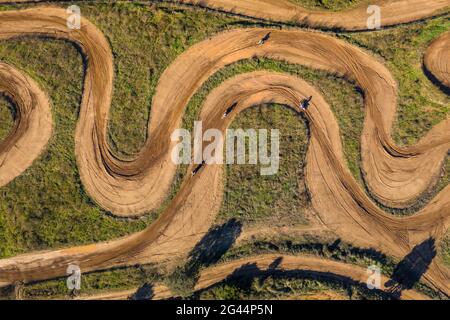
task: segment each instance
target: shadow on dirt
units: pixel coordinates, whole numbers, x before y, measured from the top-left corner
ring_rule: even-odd
[[[422,64],[422,69],[424,73],[431,82],[436,86],[443,92],[448,95],[450,95],[450,88],[449,88],[443,84],[440,80],[436,78],[434,74],[430,71],[428,69],[425,65],[426,64]]]
[[[154,294],[153,285],[149,283],[146,283],[137,290],[134,294],[130,296],[130,300],[151,300],[154,296]]]
[[[403,258],[396,267],[390,280],[384,284],[389,288],[389,292],[396,298],[400,298],[403,290],[408,290],[413,288],[415,284],[417,284],[422,276],[428,269],[432,261],[436,255],[435,241],[432,237],[414,247],[410,253]]]
[[[231,248],[242,231],[242,223],[235,219],[231,219],[219,226],[212,227],[196,245],[190,253],[188,257],[188,262],[184,266],[176,268],[167,279],[167,284],[175,295],[182,297],[188,297],[192,295],[196,283],[199,277],[199,273],[200,269],[217,263],[226,252]]]
[[[201,267],[207,267],[214,264],[219,261],[222,256],[231,248],[242,231],[242,223],[235,219],[231,219],[224,224],[211,228],[199,242],[198,242],[189,255],[188,269],[192,269],[194,271]]]

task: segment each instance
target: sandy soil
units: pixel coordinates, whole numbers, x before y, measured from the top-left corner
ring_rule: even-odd
[[[161,76],[153,99],[148,133],[149,139],[136,159],[124,161],[112,153],[107,142],[107,125],[113,81],[113,61],[110,47],[103,34],[90,22],[83,18],[81,30],[69,30],[66,26],[67,12],[61,8],[39,7],[25,10],[0,12],[0,41],[24,35],[60,38],[77,43],[82,49],[87,61],[84,90],[75,137],[77,162],[82,182],[89,195],[102,207],[120,216],[132,216],[158,208],[168,191],[176,169],[169,156],[174,143],[170,141],[170,133],[180,126],[185,106],[197,89],[215,72],[226,65],[255,56],[277,59],[338,74],[357,83],[364,93],[365,120],[362,138],[362,164],[368,186],[380,201],[393,206],[404,206],[414,201],[436,180],[450,145],[450,118],[433,127],[415,146],[397,147],[390,136],[396,109],[397,86],[391,74],[381,63],[352,45],[322,33],[290,30],[240,29],[221,33],[193,46],[177,58]],[[424,209],[411,217],[395,217],[379,209],[354,179],[346,166],[336,119],[320,93],[304,81],[289,75],[271,72],[255,72],[237,76],[224,82],[207,97],[200,116],[204,129],[215,128],[224,131],[237,114],[246,108],[263,103],[275,102],[287,105],[299,112],[299,102],[310,94],[315,98],[305,115],[309,122],[311,137],[307,155],[306,178],[314,209],[322,223],[344,240],[361,247],[369,247],[401,259],[416,245],[430,237],[438,242],[448,228],[450,211],[450,185],[438,194]],[[83,272],[139,263],[162,263],[184,256],[210,227],[221,204],[223,189],[223,168],[218,165],[208,165],[194,177],[187,175],[177,195],[157,221],[143,231],[117,240],[66,249],[36,252],[0,260],[0,284],[52,278],[65,275],[67,266],[72,263],[78,264]],[[22,114],[11,135],[1,145],[0,185],[6,184],[26,169],[44,148],[51,131],[48,102],[45,96],[33,82],[10,66],[2,64],[0,68],[0,85],[16,102]],[[449,34],[446,33],[430,45],[425,58],[425,65],[444,86],[449,84]],[[430,8],[442,7],[443,1],[430,1],[418,12],[413,4],[421,1],[385,1],[382,5],[397,6],[398,19],[391,24],[410,21],[430,15]],[[450,291],[449,271],[434,261],[422,280],[447,295]],[[226,119],[221,119],[222,114],[233,102],[239,102],[236,112]],[[256,42],[271,30],[270,40],[260,47]],[[339,20],[352,30],[355,21]],[[31,143],[35,152],[28,152]]]

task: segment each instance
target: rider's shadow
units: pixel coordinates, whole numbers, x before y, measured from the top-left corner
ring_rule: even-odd
[[[221,225],[211,228],[199,242],[198,242],[189,255],[189,261],[187,264],[187,274],[195,274],[201,266],[203,268],[214,264],[219,261],[222,256],[231,248],[242,231],[242,223],[239,221],[233,218]]]
[[[435,241],[432,237],[414,247],[410,253],[406,255],[400,263],[396,267],[390,280],[385,283],[385,285],[392,294],[394,298],[400,298],[402,291],[412,289],[416,283],[418,283],[423,274],[427,271],[432,261],[436,255]]]

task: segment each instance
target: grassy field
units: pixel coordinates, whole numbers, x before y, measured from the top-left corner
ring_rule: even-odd
[[[147,282],[154,282],[161,279],[159,275],[152,266],[148,265],[144,266],[124,268],[115,269],[83,275],[81,279],[82,294],[94,294],[100,292],[116,290],[123,290],[138,287]],[[32,299],[69,298],[70,295],[67,289],[67,278],[62,278],[24,286],[22,292],[23,298]]]
[[[305,8],[313,9],[317,9],[333,11],[337,11],[352,7],[357,5],[369,1],[363,0],[289,0],[292,2],[301,6]]]
[[[240,128],[244,129],[251,128],[257,129],[264,128],[276,128],[280,130],[280,166],[279,171],[276,175],[260,176],[260,165],[227,165],[227,172],[228,180],[223,205],[218,218],[227,219],[236,217],[243,221],[265,221],[269,219],[275,223],[291,224],[296,223],[306,223],[303,210],[309,203],[304,180],[304,156],[307,146],[306,128],[304,122],[290,110],[281,106],[271,105],[247,110],[233,123],[232,128]]]
[[[77,50],[71,44],[60,41],[36,39],[20,39],[0,43],[0,61],[12,64],[34,78],[51,99],[54,124],[54,134],[45,152],[25,173],[0,190],[0,258],[30,251],[112,239],[142,229],[154,220],[175,193],[186,170],[180,167],[167,201],[161,208],[138,219],[116,219],[95,204],[84,191],[78,175],[74,154],[74,133],[81,96],[83,76],[82,60]],[[116,73],[109,128],[110,143],[117,154],[125,158],[136,155],[146,138],[146,126],[150,113],[152,96],[161,73],[176,57],[190,46],[221,30],[249,26],[268,26],[262,23],[203,10],[162,4],[146,5],[128,3],[96,4],[80,3],[83,14],[104,32],[112,46]],[[277,128],[281,130],[281,159],[279,175],[264,177],[259,175],[259,166],[228,165],[223,201],[217,223],[236,217],[246,224],[257,223],[274,224],[307,223],[303,209],[309,205],[303,177],[304,158],[307,146],[306,125],[295,113],[281,106],[262,106],[244,111],[232,125],[236,128]],[[450,98],[433,85],[423,73],[421,63],[423,52],[431,40],[450,28],[447,16],[373,33],[355,33],[339,34],[341,38],[367,50],[384,62],[399,83],[399,99],[398,116],[393,132],[394,137],[399,144],[407,145],[415,142],[435,124],[450,114]],[[184,127],[191,128],[208,93],[226,79],[240,73],[266,69],[293,74],[303,78],[318,89],[332,108],[339,122],[344,149],[350,170],[358,181],[363,184],[360,172],[360,137],[363,121],[363,98],[353,84],[322,72],[267,59],[253,59],[226,67],[208,80],[189,102],[184,120]],[[0,95],[0,139],[5,137],[13,124],[10,103]],[[129,275],[127,270],[116,273],[98,273],[99,280],[88,278],[85,287],[102,289],[94,284],[99,282],[122,283],[119,277],[143,280]],[[343,8],[348,1],[306,1],[302,4],[336,10]],[[442,176],[433,194],[447,185],[450,180],[450,160],[447,159]],[[40,289],[46,295],[46,281]],[[1,11],[15,7],[0,6]]]
[[[3,140],[8,134],[12,128],[14,121],[13,113],[14,111],[12,104],[8,101],[6,97],[2,95],[0,95],[0,140]],[[4,225],[6,219],[2,213],[0,216],[0,226],[2,226]],[[6,239],[6,237],[4,237],[0,236],[2,239]],[[1,227],[0,228],[1,231],[2,230]]]
[[[14,108],[13,106],[6,96],[0,94],[0,141],[4,139],[8,134],[12,128],[12,127],[14,123]]]
[[[442,241],[440,254],[443,261],[446,265],[450,267],[450,231],[447,231],[447,235],[446,236]]]
[[[324,242],[319,239],[308,237],[301,239],[285,239],[278,241],[255,241],[252,243],[247,243],[238,247],[231,249],[222,256],[221,261],[228,261],[248,256],[254,256],[259,254],[274,253],[297,254],[295,255],[307,254],[312,255],[365,267],[372,265],[378,265],[381,269],[382,273],[386,275],[391,275],[394,269],[396,262],[391,258],[377,251],[369,249],[363,249],[355,247],[338,239],[328,242]]]

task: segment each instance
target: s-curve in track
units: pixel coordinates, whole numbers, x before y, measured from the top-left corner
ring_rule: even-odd
[[[113,57],[107,39],[97,27],[83,17],[80,30],[69,30],[66,25],[68,14],[65,9],[53,7],[38,7],[30,9],[0,12],[0,41],[22,36],[42,36],[63,39],[75,43],[81,48],[87,64],[79,118],[75,135],[75,151],[81,180],[90,197],[100,206],[119,216],[134,216],[158,208],[169,190],[176,167],[170,156],[175,143],[170,140],[171,133],[180,126],[185,107],[192,96],[207,79],[224,66],[253,57],[267,57],[340,75],[356,83],[364,93],[365,120],[362,136],[362,167],[368,187],[375,198],[388,206],[403,207],[410,205],[435,182],[450,146],[450,117],[433,127],[416,145],[405,147],[396,146],[391,137],[391,128],[396,113],[397,85],[391,74],[380,62],[361,50],[332,36],[310,31],[282,30],[256,28],[238,29],[220,33],[191,47],[178,57],[161,75],[153,100],[146,144],[135,159],[126,161],[114,155],[107,142],[107,126],[113,83]],[[309,124],[311,135],[307,156],[306,181],[312,199],[312,207],[326,226],[344,240],[361,247],[369,247],[396,258],[402,258],[418,244],[430,238],[438,242],[448,228],[450,213],[450,186],[446,187],[418,213],[407,217],[397,217],[384,212],[367,195],[348,170],[342,150],[338,124],[330,108],[318,91],[302,80],[290,75],[265,71],[237,75],[224,82],[206,98],[200,116],[204,130],[215,128],[224,131],[240,111],[255,105],[272,102],[286,105],[298,112],[300,101],[311,95],[315,97],[305,114]],[[187,254],[211,226],[221,204],[223,189],[223,168],[216,164],[207,166],[195,176],[186,175],[178,193],[160,217],[145,230],[117,240],[59,250],[36,252],[0,260],[0,284],[47,279],[65,275],[68,264],[76,263],[85,272],[141,263],[162,263]],[[48,98],[31,79],[8,64],[0,63],[0,90],[10,96],[17,106],[16,124],[10,134],[0,145],[0,186],[7,184],[28,168],[45,147],[51,134],[52,122]],[[450,1],[429,1],[419,10],[425,1],[410,1],[384,1],[379,4],[385,9],[396,8],[386,25],[408,22],[438,14]],[[428,71],[446,87],[450,85],[450,33],[443,34],[430,45],[423,59]],[[304,16],[296,15],[298,21],[315,26],[325,25],[347,29],[365,28],[355,19],[339,19],[352,12],[358,16],[365,7],[339,13]],[[433,261],[422,279],[425,283],[450,296],[450,270]],[[224,1],[201,1],[215,8],[222,2],[222,10],[233,7],[233,11],[262,18],[276,19],[253,9],[264,3],[273,5],[274,1]],[[236,112],[222,120],[222,113],[236,101],[240,101]],[[292,19],[285,10],[273,11],[283,22]],[[320,270],[334,270],[331,260],[323,260]],[[256,42],[269,32],[271,39],[261,46]],[[278,2],[281,9],[289,4],[284,1]]]

